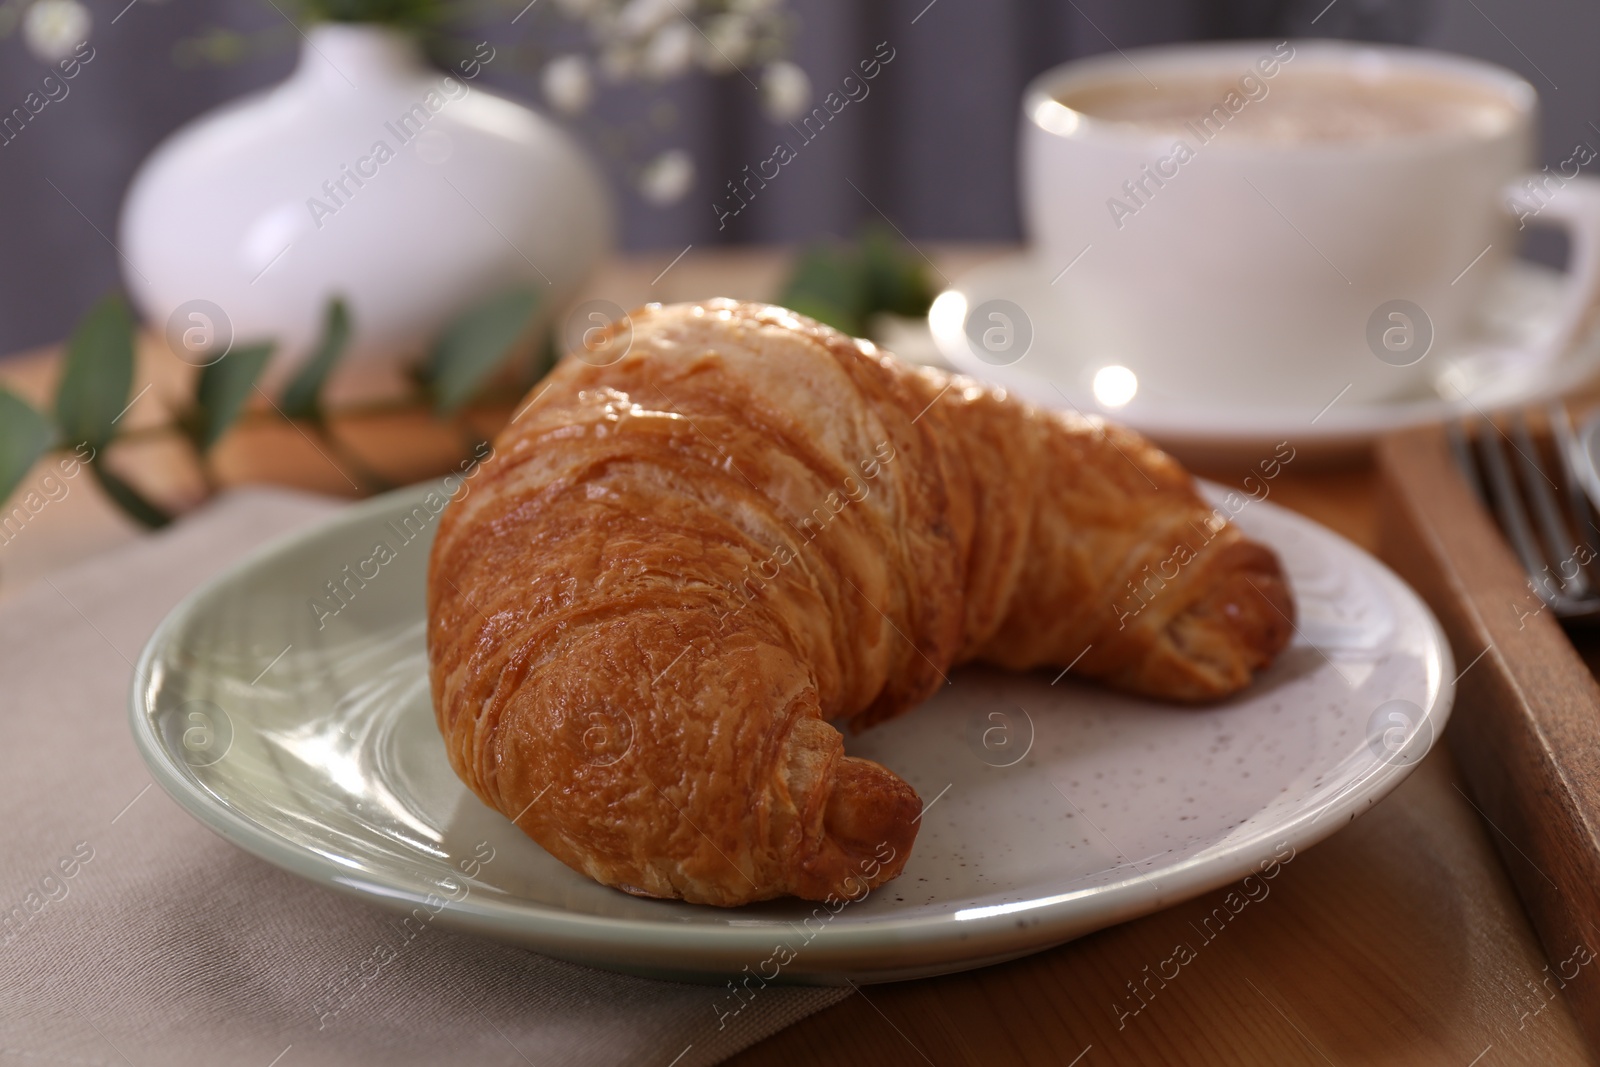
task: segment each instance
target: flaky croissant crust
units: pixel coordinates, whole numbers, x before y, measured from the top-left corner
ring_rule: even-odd
[[[1136,434],[1073,414],[1038,410],[969,379],[916,367],[777,306],[713,301],[643,309],[596,354],[564,360],[501,434],[470,492],[443,514],[428,571],[428,646],[436,716],[454,769],[473,790],[569,866],[630,893],[728,906],[780,896],[850,898],[901,873],[916,833],[922,802],[905,782],[875,762],[845,756],[834,718],[861,728],[904,712],[946,682],[952,666],[975,659],[1014,669],[1059,666],[1125,690],[1180,701],[1208,701],[1239,689],[1287,643],[1294,607],[1276,556],[1216,516],[1179,465]]]

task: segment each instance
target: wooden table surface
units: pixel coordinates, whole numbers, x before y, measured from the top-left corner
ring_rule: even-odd
[[[1458,1067],[1592,1063],[1566,999],[1546,992],[1547,962],[1490,839],[1497,832],[1478,816],[1445,746],[1437,746],[1406,782],[1361,818],[1282,868],[1266,896],[1164,984],[1133,1014],[1131,986],[1141,983],[1224,897],[1225,889],[1015,962],[957,975],[866,988],[729,1060],[740,1066],[795,1064],[884,1065],[1025,1063],[1097,1067],[1110,1064],[1439,1065]],[[770,299],[781,283],[786,258],[779,251],[691,251],[658,278],[674,253],[615,259],[589,288],[622,306],[721,295]],[[138,536],[83,477],[0,550],[0,598],[49,571]],[[217,454],[211,479],[224,485],[265,479],[348,496],[353,489],[337,461],[292,429],[264,419],[239,429]],[[1330,470],[1284,469],[1270,497],[1371,549],[1377,533],[1374,475],[1370,465]],[[459,446],[458,434],[400,416],[374,416],[335,424],[339,448],[396,480],[422,476]],[[119,465],[171,501],[193,500],[205,485],[180,445],[158,439],[120,446]],[[145,345],[137,388],[154,383],[127,415],[131,427],[163,422],[183,388],[175,361]],[[36,399],[48,395],[59,365],[51,352],[0,362],[0,382]],[[927,250],[950,277],[998,250],[947,247]],[[1248,469],[1197,471],[1218,481],[1239,483]]]

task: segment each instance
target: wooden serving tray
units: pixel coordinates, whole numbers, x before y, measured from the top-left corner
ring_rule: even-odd
[[[1431,604],[1450,640],[1460,674],[1452,719],[1445,736],[1472,791],[1469,799],[1492,828],[1497,847],[1542,942],[1549,965],[1527,979],[1534,985],[1566,996],[1593,1048],[1600,1048],[1600,732],[1600,687],[1592,667],[1600,666],[1600,630],[1566,632],[1533,593],[1521,566],[1457,468],[1442,429],[1428,428],[1391,435],[1379,443],[1379,544],[1382,557]]]

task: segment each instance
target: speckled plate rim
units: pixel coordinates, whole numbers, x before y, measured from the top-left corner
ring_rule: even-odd
[[[654,922],[587,915],[528,901],[487,900],[470,895],[442,903],[429,887],[401,878],[354,874],[336,859],[298,847],[219,801],[195,779],[182,757],[165,747],[154,724],[151,695],[154,662],[216,588],[342,530],[412,506],[437,486],[426,482],[355,504],[322,522],[267,543],[205,582],[180,601],[153,632],[134,667],[128,711],[133,739],[155,781],[189,814],[230,843],[305,880],[399,912],[436,907],[439,924],[528,948],[549,956],[617,971],[692,981],[718,980],[764,958],[791,924],[776,922]],[[1008,904],[907,917],[825,925],[777,980],[818,984],[894,981],[971,969],[1030,954],[1132,918],[1169,907],[1252,874],[1285,845],[1297,851],[1320,842],[1390,793],[1415,768],[1415,762],[1381,762],[1346,791],[1251,835],[1174,863],[1150,868],[1120,880]],[[1429,692],[1418,703],[1431,727],[1430,750],[1447,723],[1454,697],[1453,656],[1440,624],[1414,591],[1377,559],[1327,528],[1267,501],[1255,508],[1357,559],[1390,594],[1413,605],[1427,629],[1425,653]],[[708,917],[738,914],[707,907]]]

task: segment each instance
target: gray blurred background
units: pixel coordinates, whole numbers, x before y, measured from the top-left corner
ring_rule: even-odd
[[[1582,139],[1600,148],[1600,69],[1592,50],[1600,38],[1600,7],[1591,0],[1218,0],[933,0],[788,0],[799,24],[793,57],[807,71],[819,97],[885,40],[896,59],[872,85],[872,106],[848,108],[797,162],[804,179],[776,183],[719,233],[714,204],[726,179],[770,153],[778,129],[762,116],[755,89],[742,78],[692,75],[657,91],[633,85],[603,90],[592,113],[569,124],[607,166],[621,215],[623,246],[632,249],[756,242],[800,242],[829,235],[853,236],[879,205],[912,240],[1013,240],[1019,237],[1014,168],[1017,100],[1026,81],[1048,67],[1080,55],[1182,40],[1237,37],[1334,36],[1422,45],[1474,55],[1514,68],[1540,89],[1544,104],[1543,161],[1557,163]],[[119,282],[118,255],[112,246],[122,194],[137,164],[169,131],[218,103],[284,78],[295,63],[298,38],[272,0],[134,0],[91,0],[95,57],[62,100],[0,151],[0,355],[59,340],[96,298]],[[540,105],[537,62],[572,31],[547,0],[512,27],[502,14],[458,29],[460,37],[508,47],[519,62],[492,64],[484,79],[508,94]],[[693,189],[665,208],[647,202],[634,190],[640,166],[669,146],[689,149],[697,166]],[[37,86],[47,68],[14,36],[0,43],[0,111],[8,110]],[[217,26],[251,31],[251,55],[226,67],[185,62],[183,42]],[[1552,235],[1541,234],[1531,254],[1558,261],[1564,251]]]

